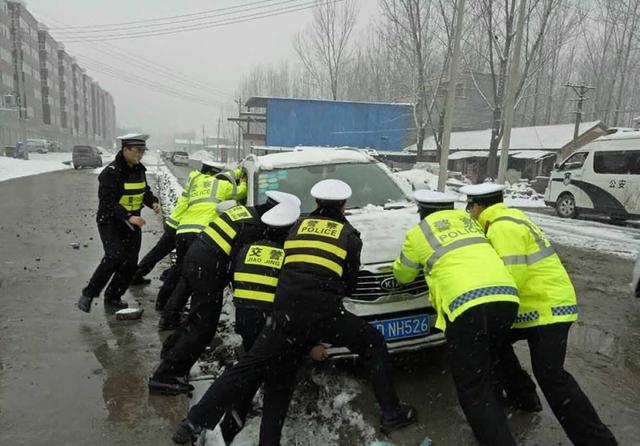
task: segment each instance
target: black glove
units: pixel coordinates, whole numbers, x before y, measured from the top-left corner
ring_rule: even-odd
[[[82,295],[77,304],[78,308],[82,311],[88,313],[91,311],[91,307],[93,298],[88,296]]]

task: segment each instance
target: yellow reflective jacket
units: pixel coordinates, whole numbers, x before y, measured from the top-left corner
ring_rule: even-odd
[[[515,283],[500,258],[492,248],[478,223],[463,210],[445,210],[430,214],[415,227],[408,231],[400,255],[393,264],[393,271],[396,279],[401,283],[408,283],[414,280],[420,269],[424,269],[431,302],[437,312],[436,327],[444,331],[447,319],[452,322],[468,309],[488,302],[507,301],[518,303],[518,295]]]
[[[198,172],[190,181],[187,193],[187,207],[180,219],[176,233],[180,234],[192,232],[200,232],[212,221],[218,216],[217,211],[217,205],[222,201],[234,199],[241,200],[245,198],[247,193],[247,184],[243,181],[238,185],[235,176],[230,172],[225,172],[219,173],[214,176]]]
[[[503,261],[516,282],[520,297],[520,307],[514,328],[524,328],[550,324],[558,322],[569,322],[577,320],[577,307],[575,290],[569,277],[550,241],[539,227],[533,223],[525,213],[519,210],[507,208],[502,202],[489,207],[480,214],[479,221],[492,245]]]
[[[188,207],[188,193],[191,182],[194,178],[200,174],[200,172],[196,170],[192,170],[189,174],[187,179],[183,188],[183,192],[178,199],[176,205],[173,210],[171,214],[166,218],[165,223],[168,226],[174,229],[177,229],[181,218],[184,213]]]

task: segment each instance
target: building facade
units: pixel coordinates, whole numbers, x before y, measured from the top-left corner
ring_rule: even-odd
[[[60,114],[61,112],[60,107],[58,45],[56,41],[50,35],[46,27],[41,24],[38,32],[39,44],[39,57],[42,99],[42,111],[43,123],[47,126],[60,127],[61,123]]]

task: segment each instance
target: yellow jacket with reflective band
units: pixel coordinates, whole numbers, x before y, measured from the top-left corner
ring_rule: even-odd
[[[255,210],[241,205],[229,209],[218,216],[209,223],[202,232],[205,241],[209,241],[222,250],[227,256],[230,255],[239,232],[245,223],[258,222],[260,221]]]
[[[195,177],[201,173],[196,170],[192,170],[189,174],[184,186],[182,194],[178,198],[176,205],[173,210],[169,217],[166,218],[165,223],[168,226],[174,229],[177,229],[181,218],[184,213],[188,207],[188,192],[190,184],[194,177]]]
[[[191,179],[187,192],[187,207],[181,216],[176,233],[180,234],[192,232],[200,232],[212,221],[218,216],[216,211],[218,203],[222,201],[234,199],[238,200],[246,198],[247,189],[246,182],[242,182],[238,186],[234,176],[228,172],[219,173],[215,176],[199,173]]]
[[[429,215],[417,226],[408,231],[400,255],[393,264],[394,275],[400,283],[409,283],[415,279],[420,269],[424,269],[431,302],[437,312],[436,327],[444,331],[447,319],[452,322],[469,308],[492,302],[507,301],[518,303],[516,284],[500,258],[492,248],[478,223],[463,210],[443,210]]]
[[[514,328],[524,328],[550,324],[558,322],[569,322],[577,320],[577,307],[575,290],[569,277],[550,241],[539,227],[533,223],[525,213],[519,210],[507,208],[502,202],[489,207],[480,214],[479,221],[486,231],[487,237],[515,280],[519,291],[520,307]]]
[[[235,307],[271,308],[273,302],[280,272],[284,262],[285,254],[282,244],[267,240],[261,240],[244,247],[239,251],[233,265],[233,294]]]

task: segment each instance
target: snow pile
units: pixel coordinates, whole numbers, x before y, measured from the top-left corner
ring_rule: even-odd
[[[505,190],[505,202],[508,206],[517,207],[545,207],[544,199],[544,195],[540,194],[530,187],[528,181],[522,181],[508,186]]]
[[[271,170],[278,168],[287,168],[305,165],[315,165],[345,163],[365,163],[372,162],[374,159],[362,151],[357,150],[353,150],[322,148],[310,148],[291,152],[271,154],[258,157],[260,169]]]
[[[166,166],[160,165],[157,170],[156,192],[162,206],[164,216],[170,215],[176,205],[178,198],[183,192],[183,187],[181,186],[176,178]]]
[[[54,160],[35,159],[25,160],[6,157],[0,157],[0,181],[3,181],[15,178],[39,174],[60,170],[69,169],[70,165]],[[38,154],[44,156],[45,154]]]

